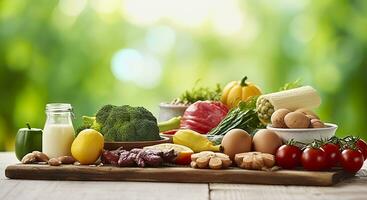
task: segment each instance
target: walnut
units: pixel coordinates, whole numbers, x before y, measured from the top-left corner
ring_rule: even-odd
[[[203,169],[204,168],[219,169],[228,168],[232,163],[232,162],[228,156],[222,153],[216,153],[209,151],[202,151],[204,152],[197,153],[192,155],[191,158],[192,162],[191,163],[191,167],[195,168],[199,168]]]

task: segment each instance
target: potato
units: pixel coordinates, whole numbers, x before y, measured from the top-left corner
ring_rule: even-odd
[[[276,110],[272,115],[271,118],[272,126],[275,128],[287,128],[287,127],[284,121],[284,117],[289,113],[291,112],[290,110],[286,109],[280,109]]]
[[[311,119],[311,122],[310,127],[313,128],[324,128],[325,126],[323,122],[318,119]]]
[[[294,112],[300,112],[307,116],[307,115],[312,116],[314,117],[311,117],[311,119],[316,118],[316,119],[320,119],[316,113],[310,110],[303,108],[299,109],[298,109]]]
[[[314,119],[318,119],[314,116],[312,115],[306,115],[306,118],[307,116],[310,120]]]
[[[285,116],[284,121],[287,126],[287,127],[296,129],[301,128],[308,128],[311,120],[307,116],[300,112],[293,112],[289,113]]]

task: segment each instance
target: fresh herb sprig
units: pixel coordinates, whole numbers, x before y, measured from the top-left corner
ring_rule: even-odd
[[[219,101],[221,97],[222,89],[220,85],[221,84],[216,84],[216,88],[212,89],[208,87],[199,86],[200,79],[195,84],[193,88],[191,90],[187,90],[178,98],[175,99],[170,103],[175,105],[180,104],[188,105],[196,102],[197,101],[203,101],[207,100],[214,101]]]
[[[288,90],[300,87],[302,86],[302,82],[300,78],[298,78],[298,79],[292,82],[287,83],[282,86],[279,90],[280,91]]]

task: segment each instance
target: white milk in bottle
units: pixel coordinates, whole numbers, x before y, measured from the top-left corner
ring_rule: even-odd
[[[74,135],[75,133],[72,122],[72,108],[70,104],[62,104],[57,103],[53,104],[46,104],[46,111],[47,117],[45,125],[43,132],[42,141],[42,151],[50,158],[56,158],[62,156],[71,155],[70,148],[71,150],[71,145],[74,139]]]

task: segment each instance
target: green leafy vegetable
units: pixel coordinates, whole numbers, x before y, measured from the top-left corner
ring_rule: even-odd
[[[258,97],[253,97],[244,103],[244,101],[240,102],[238,107],[232,109],[228,114],[219,124],[219,125],[208,133],[208,138],[216,144],[220,143],[223,136],[229,131],[233,129],[242,129],[250,133],[250,134],[254,134],[256,130],[260,128],[264,128],[259,119],[255,110],[256,108],[256,101]]]
[[[198,87],[199,79],[195,84],[195,85],[191,90],[187,90],[178,98],[174,99],[171,103],[172,104],[182,104],[186,105],[194,103],[197,101],[203,101],[208,100],[215,101],[219,101],[221,96],[222,90],[220,84],[216,84],[216,88],[212,89],[208,87]]]
[[[300,78],[292,82],[287,83],[278,90],[281,91],[292,89],[297,88],[302,86],[301,80]]]

